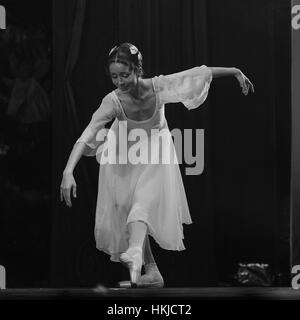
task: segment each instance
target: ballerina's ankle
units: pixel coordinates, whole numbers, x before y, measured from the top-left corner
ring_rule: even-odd
[[[142,252],[142,250],[143,252],[142,247],[138,246],[133,246],[129,247],[126,251],[127,255],[128,254],[133,251],[136,253],[138,253],[136,251]]]
[[[154,262],[150,263],[145,263],[144,268],[146,272],[147,274],[148,272],[149,271],[153,271],[151,270],[159,271],[157,264]]]

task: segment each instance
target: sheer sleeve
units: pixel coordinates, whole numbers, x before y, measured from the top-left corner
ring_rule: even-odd
[[[108,94],[106,97],[104,97],[100,106],[93,114],[91,119],[89,123],[79,138],[76,143],[80,142],[84,142],[88,146],[87,151],[83,154],[86,156],[94,156],[96,153],[98,148],[104,141],[105,136],[107,131],[105,128],[105,124],[109,122],[117,116],[117,109],[114,102]]]
[[[212,72],[207,66],[203,65],[201,66],[190,69],[180,72],[168,75],[161,75],[156,78],[157,89],[159,93],[160,99],[162,104],[171,103],[182,102],[187,109],[193,109],[198,107],[206,100],[212,78]]]

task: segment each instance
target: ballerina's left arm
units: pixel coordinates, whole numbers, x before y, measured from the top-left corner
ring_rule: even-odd
[[[213,67],[209,67],[212,73],[212,77],[214,78],[226,76],[234,76],[238,81],[242,90],[243,94],[247,95],[249,91],[249,88],[253,93],[254,91],[254,87],[250,80],[244,75],[242,71],[236,68]]]

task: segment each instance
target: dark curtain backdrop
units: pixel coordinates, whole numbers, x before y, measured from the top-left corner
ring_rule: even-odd
[[[166,105],[166,115],[170,129],[177,128],[205,129],[205,171],[199,176],[185,176],[185,164],[180,166],[194,224],[185,227],[185,244],[187,249],[183,252],[173,252],[162,250],[153,242],[155,256],[168,286],[205,286],[223,284],[235,270],[238,262],[258,262],[269,263],[275,274],[288,269],[289,240],[289,174],[290,76],[289,1],[265,1],[167,0],[101,0],[53,0],[53,7],[53,131],[53,209],[51,267],[51,285],[60,287],[91,286],[96,284],[115,285],[117,281],[128,278],[127,271],[120,264],[111,262],[106,254],[96,250],[94,242],[94,221],[99,167],[95,158],[82,158],[75,171],[78,193],[71,210],[59,202],[59,188],[63,170],[74,143],[88,123],[92,114],[97,108],[103,96],[114,88],[104,72],[104,63],[106,55],[115,44],[126,41],[136,44],[143,54],[146,77],[177,72],[198,65],[238,67],[254,82],[255,94],[244,97],[236,80],[232,78],[215,79],[212,83],[208,99],[202,107],[190,112],[180,104]]]

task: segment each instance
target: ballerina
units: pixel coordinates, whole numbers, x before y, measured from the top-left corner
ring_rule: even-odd
[[[142,55],[134,44],[124,43],[109,50],[107,62],[107,71],[116,89],[106,95],[92,116],[90,122],[75,143],[63,173],[60,191],[61,201],[65,201],[66,205],[72,206],[71,196],[76,197],[76,184],[73,173],[75,167],[82,155],[96,157],[100,165],[98,191],[95,221],[95,232],[96,248],[110,255],[110,260],[124,263],[129,269],[131,285],[141,287],[164,287],[164,281],[151,251],[149,236],[151,236],[162,249],[179,251],[185,249],[183,242],[183,225],[192,223],[178,162],[162,163],[163,157],[171,152],[176,159],[174,144],[170,143],[168,148],[155,148],[163,153],[155,156],[161,161],[154,164],[150,160],[146,163],[128,161],[111,163],[103,161],[110,143],[118,144],[117,159],[128,159],[128,148],[123,148],[119,134],[120,126],[127,124],[124,128],[130,137],[126,143],[136,144],[134,130],[138,128],[145,131],[144,138],[139,140],[139,152],[146,152],[153,134],[153,128],[157,128],[157,135],[162,129],[170,133],[164,113],[165,104],[181,102],[188,110],[198,108],[206,100],[212,78],[233,75],[238,81],[245,96],[250,91],[254,92],[254,87],[248,78],[238,68],[208,67],[204,65],[169,75],[161,75],[151,78],[143,78]],[[110,120],[114,120],[106,136],[99,137],[99,133]],[[111,134],[120,138],[108,139]],[[162,144],[160,140],[156,138],[157,143]],[[145,273],[141,275],[143,266]]]

